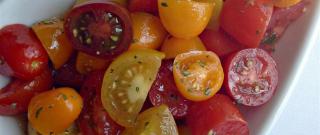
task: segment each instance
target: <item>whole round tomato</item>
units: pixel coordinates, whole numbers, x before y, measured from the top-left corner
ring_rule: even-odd
[[[41,92],[51,89],[52,84],[53,80],[51,72],[47,68],[41,75],[37,76],[32,80],[27,81],[14,78],[8,85],[1,89],[0,90],[0,115],[17,115],[21,113],[27,112],[29,102],[30,102],[31,98]]]
[[[25,80],[30,80],[37,76],[39,76],[44,70],[48,68],[47,66],[48,60],[48,56],[45,50],[36,36],[31,29],[24,25],[20,24],[13,24],[3,27],[0,31],[0,74],[8,76],[13,76]]]
[[[65,87],[66,88],[59,88],[44,92],[32,98],[29,104],[28,109],[28,119],[31,124],[39,133],[44,134],[57,134],[62,132],[72,125],[72,124],[80,114],[83,104],[82,98],[74,89]]]
[[[182,38],[190,38],[198,36],[205,28],[207,25],[212,15],[214,4],[212,0],[200,0],[202,1],[196,0],[158,0],[159,15],[164,26],[169,33],[175,37]]]
[[[107,59],[111,59],[117,56],[128,49],[129,45],[132,41],[132,29],[130,16],[128,12],[125,8],[120,5],[110,1],[96,0],[90,0],[92,1],[85,2],[74,7],[69,13],[65,19],[66,20],[64,26],[66,34],[68,38],[71,42],[74,48],[78,50],[86,53],[91,55]]]

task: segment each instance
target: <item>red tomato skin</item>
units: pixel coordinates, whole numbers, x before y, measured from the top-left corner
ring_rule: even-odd
[[[187,113],[189,106],[192,102],[190,101],[185,98],[179,93],[178,89],[175,84],[173,76],[173,60],[169,59],[171,60],[166,60],[162,61],[161,66],[157,75],[156,79],[153,84],[149,92],[149,99],[154,106],[159,106],[163,104],[164,104],[168,105],[169,109],[174,117],[177,119],[180,119],[184,117]]]
[[[32,30],[26,26],[19,24],[13,24],[5,27],[0,30],[0,61],[0,74],[8,76],[13,76],[25,80],[30,80],[39,75],[47,68],[48,60],[48,56],[45,50],[42,46],[40,41],[37,38]],[[1,63],[6,63],[2,65]]]
[[[209,29],[205,29],[199,36],[205,46],[207,50],[214,52],[221,58],[223,58],[232,53],[240,50],[244,47],[229,37],[222,29],[218,30],[219,31]]]
[[[120,135],[120,134],[123,129],[123,128],[113,121],[105,110],[102,105],[101,98],[101,87],[104,75],[104,72],[100,71],[96,71],[89,75],[85,82],[84,83],[81,89],[80,94],[82,97],[84,102],[84,106],[82,111],[77,121],[80,128],[81,133],[85,135]]]
[[[50,90],[53,82],[53,80],[51,72],[48,68],[42,74],[36,77],[32,80],[26,81],[25,80],[15,79],[6,86],[4,88],[0,89],[0,115],[16,115],[22,113],[27,112],[29,102],[33,96],[47,90]]]
[[[156,15],[158,14],[158,5],[157,0],[129,0],[128,9],[129,11],[134,12],[146,12]]]
[[[260,43],[263,37],[266,30],[272,14],[273,10],[273,6],[271,0],[229,0],[225,2],[221,13],[220,22],[221,26],[226,32],[240,43],[245,46],[252,48],[257,48]]]
[[[190,128],[193,135],[207,135],[211,129],[215,135],[249,135],[249,131],[248,124],[244,119],[240,112],[230,98],[221,94],[217,94],[213,97],[208,100],[194,103],[190,108],[187,117],[187,126]]]

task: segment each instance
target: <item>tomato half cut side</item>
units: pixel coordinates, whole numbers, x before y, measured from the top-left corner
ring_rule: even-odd
[[[161,65],[161,61],[164,57],[164,54],[155,50],[145,49],[141,50],[135,49],[126,52],[122,54],[116,59],[112,62],[105,74],[102,86],[101,97],[104,108],[106,109],[112,119],[122,126],[127,127],[131,127],[133,126],[138,115],[142,108],[152,84],[154,81]]]
[[[158,106],[164,104],[168,105],[169,109],[174,117],[176,118],[180,118],[184,117],[187,113],[189,106],[192,102],[188,100],[183,97],[179,92],[176,86],[174,81],[172,67],[173,69],[173,60],[164,60],[162,63],[156,79],[153,84],[149,93],[149,99],[153,105]]]
[[[263,104],[270,100],[274,93],[278,82],[278,72],[276,68],[276,63],[270,55],[265,51],[261,49],[244,49],[228,57],[228,58],[225,62],[225,70],[226,72],[225,77],[226,77],[224,85],[228,93],[237,103],[248,106],[258,106]]]
[[[111,59],[118,55],[127,50],[132,40],[132,31],[131,20],[128,11],[122,6],[112,2],[97,0],[92,0],[79,5],[72,9],[65,19],[66,21],[64,25],[65,31],[68,38],[71,42],[75,49],[86,53],[93,56],[98,56],[98,57]]]

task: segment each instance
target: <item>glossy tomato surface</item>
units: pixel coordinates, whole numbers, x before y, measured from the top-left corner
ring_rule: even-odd
[[[12,76],[16,77],[20,79],[29,80],[41,74],[47,67],[48,60],[48,56],[45,50],[31,29],[24,25],[20,24],[14,24],[3,27],[0,31],[0,74],[8,76]]]
[[[100,0],[94,0],[92,1],[85,2],[74,7],[64,20],[66,20],[64,26],[66,34],[68,38],[71,42],[74,48],[80,51],[84,52],[93,56],[97,56],[102,58],[111,59],[117,56],[128,49],[129,45],[132,40],[132,30],[131,21],[129,13],[125,8],[120,5],[113,2]]]
[[[179,92],[175,84],[173,76],[173,60],[164,60],[162,63],[158,73],[156,79],[153,84],[150,91],[149,92],[149,99],[153,105],[158,106],[164,104],[168,105],[170,111],[175,118],[179,118],[184,117],[187,113],[187,111],[191,102],[183,97]]]
[[[228,93],[237,103],[248,106],[258,106],[263,104],[270,100],[274,93],[278,82],[278,72],[276,67],[276,63],[270,55],[265,51],[261,49],[244,49],[228,57],[224,64],[225,74],[226,79],[224,85]]]

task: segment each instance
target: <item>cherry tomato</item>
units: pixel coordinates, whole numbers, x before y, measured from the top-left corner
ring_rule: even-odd
[[[133,126],[138,115],[146,99],[152,84],[155,79],[161,64],[161,60],[164,58],[164,54],[154,50],[146,49],[134,49],[136,50],[131,50],[122,54],[116,59],[112,62],[105,74],[102,87],[101,97],[104,108],[106,109],[112,119],[122,126],[127,127]]]
[[[158,5],[157,0],[129,0],[128,7],[129,11],[134,12],[146,12],[151,13],[155,15],[158,14]]]
[[[175,37],[182,38],[190,38],[198,36],[205,28],[207,25],[212,15],[212,13],[214,5],[212,0],[200,0],[202,1],[196,0],[158,0],[159,14],[162,22],[164,26],[169,33]]]
[[[278,73],[276,67],[276,63],[270,55],[265,51],[261,49],[244,49],[228,57],[228,58],[225,62],[225,84],[224,84],[226,88],[228,93],[237,103],[242,104],[248,106],[258,106],[263,104],[270,100],[274,93],[277,85],[278,79]]]
[[[179,118],[184,117],[187,113],[188,108],[191,102],[190,101],[185,99],[179,92],[174,82],[173,73],[173,60],[166,60],[162,62],[160,69],[157,75],[156,79],[153,84],[150,91],[149,92],[149,98],[152,104],[156,106],[160,106],[160,105],[164,104],[168,105],[170,111],[175,118]]]
[[[173,71],[174,79],[176,83],[178,89],[183,96],[188,99],[194,101],[201,101],[209,99],[211,97],[220,89],[223,82],[224,76],[223,70],[220,61],[218,57],[215,53],[207,51],[193,51],[181,54],[176,57],[174,61]]]
[[[129,45],[132,40],[132,31],[131,20],[128,11],[123,7],[115,3],[108,1],[96,0],[93,0],[80,4],[73,8],[66,18],[66,21],[64,25],[65,31],[68,38],[71,42],[75,49],[86,53],[93,56],[97,56],[102,58],[111,59],[117,56],[128,49]]]
[[[38,76],[47,68],[48,58],[45,50],[31,29],[26,26],[19,24],[13,24],[2,28],[0,31],[0,74],[8,76],[12,76],[16,77],[20,79],[27,80],[33,79],[34,77]]]
[[[83,109],[78,119],[78,123],[80,128],[81,133],[85,135],[119,135],[122,129],[122,127],[115,123],[104,109],[101,102],[101,87],[104,75],[102,71],[97,71],[90,74],[84,83],[79,94],[83,97],[84,105]]]
[[[273,0],[274,6],[282,8],[286,8],[294,5],[302,1],[303,0]]]
[[[266,30],[272,14],[273,10],[273,6],[271,0],[229,0],[225,2],[221,14],[220,23],[221,27],[230,35],[240,43],[248,47],[254,48],[258,46],[261,41]]]
[[[192,105],[188,113],[187,118],[187,125],[191,130],[193,135],[249,135],[248,123],[245,121],[240,112],[237,108],[232,102],[228,96],[217,94],[213,97],[206,101],[196,103]]]
[[[233,52],[238,51],[242,48],[243,48],[241,45],[234,41],[229,37],[221,30],[215,31],[217,30],[207,29],[203,31],[200,36],[199,36],[205,46],[208,50],[209,51],[215,52],[220,58],[225,58],[223,57],[227,56]]]
[[[55,89],[41,93],[41,94],[37,95],[31,99],[28,109],[28,119],[31,124],[39,133],[44,134],[56,134],[62,132],[72,125],[72,124],[79,115],[83,105],[83,102],[81,97],[74,89],[65,87],[66,88],[61,88]]]
[[[224,1],[222,0],[213,0],[214,6],[212,15],[210,20],[206,28],[208,29],[217,30],[219,29],[219,20]]]
[[[123,135],[178,135],[178,132],[177,127],[175,121],[168,108],[166,105],[159,105],[161,106],[151,108],[141,113],[137,118],[137,122],[134,127],[130,127],[125,130],[122,134]]]
[[[133,33],[133,40],[131,44],[130,49],[139,48],[146,48],[155,49],[159,48],[165,38],[167,33],[163,26],[162,26],[161,22],[159,18],[150,14],[142,12],[136,12],[131,14],[132,19]]]
[[[174,58],[178,55],[182,53],[188,52],[191,51],[206,51],[206,49],[199,37],[196,37],[188,39],[177,38],[170,36],[168,36],[164,42],[160,50],[166,54],[166,59],[170,59]]]
[[[63,132],[58,134],[55,135],[79,135],[79,131],[78,127],[74,124],[73,124]],[[28,125],[28,135],[42,135],[36,131],[29,122]]]
[[[83,74],[87,74],[93,71],[102,70],[107,68],[110,63],[110,61],[93,56],[80,52],[78,52],[76,63],[76,68],[79,73]]]
[[[35,24],[31,27],[41,42],[44,48],[48,54],[53,64],[55,69],[56,69],[60,68],[63,64],[67,62],[71,55],[73,50],[72,46],[68,40],[67,39],[63,29],[63,22],[60,20],[56,18],[52,18],[52,19],[45,20]]]
[[[15,79],[6,86],[4,88],[0,89],[0,115],[16,115],[22,113],[27,112],[28,105],[32,97],[41,92],[51,89],[51,88],[53,81],[52,77],[51,72],[47,69],[40,75],[36,77],[32,80],[26,81],[25,80]]]

